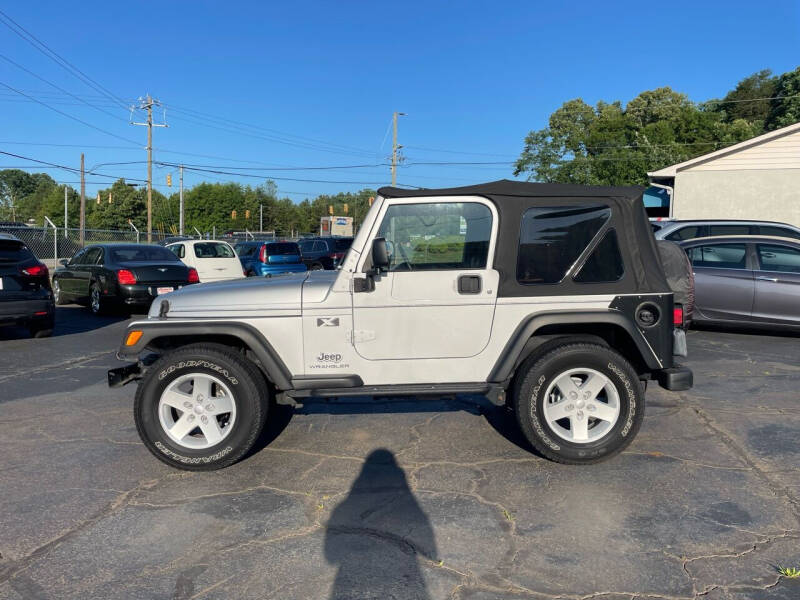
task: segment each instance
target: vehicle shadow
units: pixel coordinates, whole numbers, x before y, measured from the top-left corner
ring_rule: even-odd
[[[800,337],[800,329],[792,329],[788,327],[783,327],[779,325],[765,325],[760,327],[756,325],[727,325],[697,322],[692,322],[691,326],[691,330],[704,331],[752,336],[777,337],[784,337],[789,338],[796,337]]]
[[[337,415],[448,412],[464,412],[481,417],[500,435],[512,444],[526,452],[542,457],[525,438],[519,428],[512,410],[505,406],[496,406],[484,396],[474,395],[460,395],[446,398],[377,397],[306,398],[301,405],[295,406],[272,403],[264,430],[248,456],[258,453],[278,438],[288,426],[295,414],[301,415],[324,414]]]
[[[399,466],[392,452],[386,449],[376,449],[369,454],[345,499],[334,508],[325,528],[324,554],[327,561],[337,567],[337,573],[330,596],[332,600],[359,598],[402,598],[423,600],[429,598],[420,560],[438,562],[438,557],[434,532],[429,519],[410,489],[405,473]]]
[[[55,314],[55,325],[52,337],[58,337],[89,332],[126,320],[128,316],[122,313],[99,316],[94,315],[85,307],[77,305],[71,305],[57,306]],[[26,327],[18,326],[0,327],[0,341],[29,338],[30,334]]]

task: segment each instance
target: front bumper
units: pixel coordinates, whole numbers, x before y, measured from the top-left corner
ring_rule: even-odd
[[[689,389],[693,386],[693,373],[687,366],[677,365],[674,367],[654,372],[654,377],[658,382],[661,387],[670,391],[685,391]]]

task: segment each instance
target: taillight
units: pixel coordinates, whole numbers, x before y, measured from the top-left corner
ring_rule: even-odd
[[[200,282],[199,275],[196,269],[192,268],[189,268],[188,277],[188,283],[198,283]]]
[[[340,260],[344,257],[344,253],[333,253],[332,256],[332,258],[336,260]]]
[[[684,313],[682,305],[674,305],[673,314],[673,324],[676,326],[682,326],[684,322]]]
[[[132,271],[125,269],[121,269],[117,271],[117,277],[119,284],[124,285],[131,285],[136,284],[137,280],[135,275]]]
[[[259,254],[259,261],[263,263],[267,263],[268,262],[266,250],[266,245],[262,245]]]
[[[49,274],[47,266],[43,264],[37,264],[32,266],[23,268],[20,269],[20,272],[24,275],[32,277],[47,277]]]

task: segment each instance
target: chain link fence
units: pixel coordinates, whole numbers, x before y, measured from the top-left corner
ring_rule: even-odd
[[[69,259],[82,247],[96,243],[147,243],[147,234],[132,227],[125,230],[109,230],[85,229],[82,242],[79,228],[56,227],[47,217],[43,227],[26,226],[20,223],[0,223],[0,233],[11,234],[23,241],[37,258],[54,269],[60,259]],[[159,231],[152,231],[152,243],[163,244],[182,239],[219,239],[234,244],[239,241],[256,240],[277,240],[298,239],[315,236],[309,233],[271,231],[263,232],[226,232],[215,237],[216,231],[202,232],[196,230],[183,236],[179,236]]]

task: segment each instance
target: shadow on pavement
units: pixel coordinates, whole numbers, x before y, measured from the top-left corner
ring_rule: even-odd
[[[120,313],[100,316],[93,315],[87,308],[77,305],[56,306],[54,337],[85,333],[99,329],[127,319],[129,315]],[[31,337],[27,327],[17,326],[0,327],[0,340],[22,339]]]
[[[408,484],[405,473],[398,465],[393,454],[384,448],[370,453],[345,499],[333,511],[327,524],[324,546],[325,559],[338,568],[330,599],[335,600],[357,598],[385,598],[424,599],[429,598],[419,559],[438,561],[434,532],[429,520],[417,501]]]
[[[302,406],[296,407],[272,403],[266,425],[259,439],[249,453],[248,457],[258,453],[279,437],[289,424],[295,414],[326,414],[337,415],[418,413],[431,412],[464,412],[483,417],[490,426],[501,436],[522,450],[537,456],[541,456],[527,441],[519,428],[513,411],[507,407],[494,405],[484,396],[461,396],[453,398],[383,398],[359,397],[328,399],[324,398],[304,399]]]

